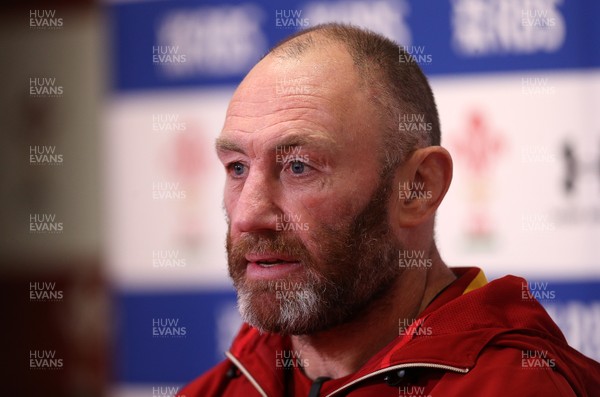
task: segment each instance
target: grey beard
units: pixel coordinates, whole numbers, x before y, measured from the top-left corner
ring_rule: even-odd
[[[279,308],[276,312],[275,309],[267,319],[263,318],[255,311],[251,302],[256,302],[261,298],[255,295],[265,294],[265,291],[256,292],[242,287],[238,292],[238,307],[243,321],[249,324],[263,332],[277,332],[283,334],[291,334],[296,335],[310,333],[319,322],[316,316],[323,311],[323,306],[324,302],[314,285],[308,285],[303,290],[293,291],[288,291],[286,296],[279,297],[275,296],[275,302],[278,303]],[[269,293],[276,295],[275,290]]]

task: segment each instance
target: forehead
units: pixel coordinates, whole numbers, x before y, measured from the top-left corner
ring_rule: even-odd
[[[322,46],[317,46],[296,57],[281,57],[270,55],[265,58],[254,67],[237,89],[229,106],[221,138],[252,139],[275,139],[274,135],[279,135],[293,131],[296,136],[304,134],[325,137],[341,144],[356,139],[361,125],[367,124],[374,115],[369,113],[370,105],[359,83],[359,76],[347,51],[342,46],[329,44]],[[360,131],[362,135],[368,131]]]

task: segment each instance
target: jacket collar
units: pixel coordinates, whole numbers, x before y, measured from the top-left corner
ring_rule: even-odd
[[[523,308],[523,303],[520,299],[525,280],[510,276],[488,283],[482,271],[477,268],[452,268],[458,278],[453,284],[453,292],[447,290],[435,299],[410,327],[369,360],[366,364],[349,378],[343,387],[330,395],[361,381],[394,369],[413,367],[436,367],[457,372],[467,372],[474,366],[481,351],[496,336],[519,328],[541,333],[550,333],[565,341],[556,325],[546,316],[542,316],[539,311],[545,314],[537,302],[531,302]],[[276,355],[292,348],[289,337],[266,333],[262,334],[256,329],[244,324],[227,355],[235,363],[262,395],[279,395],[284,389],[284,369],[276,367]],[[456,293],[456,288],[460,288],[459,296],[448,301],[448,294]]]

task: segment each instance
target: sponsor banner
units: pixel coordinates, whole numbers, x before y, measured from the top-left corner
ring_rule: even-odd
[[[410,55],[398,61],[416,60],[429,75],[524,70],[588,68],[600,66],[600,50],[591,38],[598,37],[600,8],[593,0],[573,2],[560,0],[455,0],[441,3],[432,8],[427,2],[403,0],[305,1],[290,1],[283,4],[277,1],[231,1],[224,4],[216,0],[202,1],[178,0],[167,2],[138,2],[110,3],[107,7],[113,29],[112,40],[114,88],[119,91],[128,90],[183,87],[237,83],[270,47],[293,32],[328,21],[348,22],[374,30],[396,40]]]
[[[503,274],[507,272],[532,277],[600,277],[597,242],[600,235],[600,117],[592,108],[600,85],[600,72],[521,72],[465,78],[437,78],[433,80],[442,126],[442,143],[452,154],[454,161],[454,178],[449,191],[438,212],[437,239],[442,255],[450,266],[480,266],[490,273]]]
[[[183,385],[225,358],[224,354],[241,325],[241,321],[237,310],[234,292],[225,290],[221,291],[209,290],[195,291],[187,290],[174,292],[174,290],[160,292],[148,290],[140,291],[120,291],[116,293],[115,298],[117,337],[115,352],[115,384],[143,384],[157,386],[167,384]]]
[[[227,286],[225,248],[226,223],[222,205],[224,172],[214,152],[214,141],[221,129],[227,104],[232,92],[231,87],[220,90],[166,94],[162,93],[114,97],[108,107],[105,140],[105,190],[108,216],[106,220],[106,251],[110,277],[114,283],[129,288],[145,287],[166,288],[171,285],[192,285]]]

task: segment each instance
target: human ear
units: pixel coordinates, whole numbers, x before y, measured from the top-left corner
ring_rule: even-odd
[[[415,150],[410,156],[398,169],[395,176],[395,188],[397,192],[397,205],[394,206],[396,219],[399,226],[404,227],[415,226],[425,222],[434,215],[449,188],[452,178],[452,159],[448,151],[440,146],[430,146]]]

